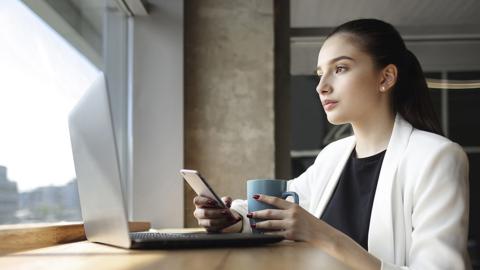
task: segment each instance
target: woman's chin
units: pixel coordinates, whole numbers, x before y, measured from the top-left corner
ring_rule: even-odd
[[[344,121],[346,120],[342,117],[332,112],[333,113],[328,113],[326,114],[328,122],[334,125],[340,125],[345,124],[349,121]]]

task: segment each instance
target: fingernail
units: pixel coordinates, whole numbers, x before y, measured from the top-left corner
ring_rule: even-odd
[[[250,225],[252,229],[255,229],[256,228],[256,224],[252,224]]]
[[[252,196],[254,200],[255,198],[256,200],[260,198],[260,195],[256,194]]]
[[[212,200],[209,200],[207,203],[210,205],[214,206],[215,204],[216,206],[216,202]]]
[[[224,216],[225,215],[229,214],[228,210],[224,210],[221,212]]]
[[[252,213],[248,213],[246,216],[249,218],[252,218],[253,216],[253,214]]]

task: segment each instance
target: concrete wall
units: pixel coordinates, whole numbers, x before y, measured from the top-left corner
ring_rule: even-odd
[[[206,1],[187,1],[185,5],[185,167],[199,170],[220,195],[229,195],[235,198],[244,198],[246,194],[246,179],[275,177],[275,90],[274,74],[275,70],[274,51],[275,46],[274,31],[274,0],[243,1],[204,0]],[[190,188],[186,186],[185,201],[186,226],[197,226],[192,214],[194,208],[192,202],[194,196]]]

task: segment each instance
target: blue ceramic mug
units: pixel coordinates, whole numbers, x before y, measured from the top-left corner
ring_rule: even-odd
[[[297,205],[299,202],[299,198],[297,192],[291,192],[287,191],[287,180],[265,179],[253,179],[247,181],[248,212],[253,212],[266,209],[276,209],[276,207],[253,199],[253,195],[258,194],[273,196],[280,198],[285,199],[291,195]],[[262,219],[250,218],[250,224],[254,224],[258,222],[262,221]],[[256,229],[252,229],[253,233],[261,233],[265,230]]]

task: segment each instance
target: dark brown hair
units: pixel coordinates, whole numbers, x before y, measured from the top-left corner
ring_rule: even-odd
[[[336,34],[343,33],[352,35],[354,40],[358,41],[361,50],[365,52],[371,56],[377,68],[381,69],[390,64],[395,65],[398,70],[397,81],[392,91],[392,105],[394,112],[398,113],[415,128],[435,133],[442,134],[439,122],[434,111],[427,84],[421,66],[415,55],[407,49],[403,40],[398,31],[390,24],[380,20],[374,19],[358,19],[343,24],[335,28],[327,37],[330,37]]]

